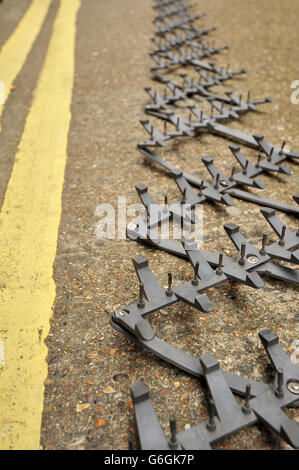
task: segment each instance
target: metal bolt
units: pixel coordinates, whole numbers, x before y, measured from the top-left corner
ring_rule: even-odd
[[[140,283],[139,288],[139,297],[137,303],[137,307],[140,308],[144,308],[145,306],[144,298],[145,294],[144,289],[144,284],[142,283]]]
[[[223,254],[219,254],[219,257],[218,266],[216,270],[216,274],[218,275],[222,275],[223,273],[222,269],[223,263]]]
[[[129,313],[127,311],[123,310],[118,310],[114,312],[114,315],[118,318],[120,318],[128,315]]]
[[[180,121],[180,117],[178,117],[177,120],[177,125],[176,128],[178,132],[179,129]]]
[[[245,396],[246,400],[245,403],[242,407],[242,411],[246,414],[250,414],[251,410],[250,404],[251,390],[251,386],[252,385],[248,384],[246,386],[246,392]]]
[[[216,410],[215,403],[213,399],[209,399],[208,404],[208,410],[209,420],[207,424],[207,429],[210,431],[214,431],[216,428],[216,423],[214,417],[215,419]]]
[[[272,155],[274,151],[274,147],[272,146],[270,153],[268,157],[268,161],[271,161]]]
[[[298,395],[299,395],[299,382],[293,380],[288,383],[288,390],[292,393]]]
[[[247,97],[247,103],[250,103],[251,93],[249,89]]]
[[[241,105],[242,103],[242,93],[239,98],[239,101]]]
[[[166,291],[166,295],[168,296],[172,296],[173,295],[172,284],[173,279],[172,277],[172,273],[170,272],[168,272],[168,287]]]
[[[216,188],[214,189],[218,189],[219,185],[220,175],[220,173],[217,173],[216,176],[215,183],[214,187]]]
[[[176,420],[174,416],[169,417],[170,433],[171,435],[169,444],[171,449],[173,450],[178,448],[178,442],[176,437],[177,431],[177,427]]]
[[[235,170],[236,170],[235,166],[233,166],[231,172],[230,180],[233,181],[234,179]]]
[[[198,195],[201,196],[202,196],[202,193],[204,185],[204,181],[202,180],[201,179],[201,183],[200,183]]]
[[[153,133],[154,129],[152,124],[150,128],[150,134],[152,140],[153,138]]]
[[[279,398],[282,398],[284,394],[283,388],[284,378],[284,373],[283,369],[279,368],[277,372],[277,387],[275,391],[275,395]]]
[[[279,154],[282,154],[283,152],[283,150],[286,144],[286,140],[285,142],[284,140],[281,146],[281,150],[280,148]]]
[[[283,225],[282,228],[282,230],[279,243],[282,246],[286,245],[285,244],[285,239],[286,229],[286,225]]]
[[[181,202],[181,204],[186,204],[186,196],[187,190],[186,186],[183,190],[183,198]]]
[[[256,167],[260,168],[258,167],[260,167],[261,156],[259,153],[257,162]]]
[[[194,277],[192,281],[192,285],[197,286],[198,286],[199,282],[198,275],[200,262],[198,260],[195,265],[194,272]]]
[[[167,122],[168,121],[164,120],[164,135],[167,135]]]
[[[249,160],[246,160],[245,166],[243,172],[244,175],[248,174],[247,173],[248,168],[249,164]]]
[[[241,246],[240,255],[239,264],[243,266],[245,265],[245,259],[246,247],[246,243],[242,243]]]
[[[268,236],[268,234],[266,233],[264,233],[262,239],[262,247],[260,251],[260,254],[264,256],[265,254],[266,256],[266,252],[265,250],[267,242]]]
[[[203,118],[203,111],[200,111],[200,122],[202,122]]]

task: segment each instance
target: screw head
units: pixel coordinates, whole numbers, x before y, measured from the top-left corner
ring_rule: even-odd
[[[120,310],[122,309],[115,311],[114,314],[117,318],[120,318],[128,315],[128,312],[124,310]]]
[[[291,380],[288,384],[287,386],[289,391],[294,394],[299,395],[299,381],[293,380]]]
[[[128,225],[128,229],[133,230],[135,230],[137,228],[137,224],[131,223],[129,224]]]
[[[248,262],[252,264],[256,264],[259,260],[259,258],[257,256],[253,255],[248,255],[247,258]]]

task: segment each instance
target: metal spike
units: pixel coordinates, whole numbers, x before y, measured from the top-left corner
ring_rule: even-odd
[[[246,247],[246,243],[242,243],[241,246],[240,255],[239,264],[243,266],[245,265],[245,259]]]
[[[223,254],[219,254],[219,258],[218,265],[216,272],[217,275],[222,275],[223,273],[222,269],[223,263]]]
[[[164,120],[164,135],[167,135],[167,122],[168,121]]]
[[[268,157],[268,161],[271,161],[272,155],[274,151],[274,147],[272,146],[270,153]]]
[[[242,411],[246,414],[250,414],[251,412],[250,402],[251,392],[251,385],[249,384],[246,385],[245,403],[242,408]]]
[[[144,308],[145,306],[144,298],[145,294],[144,289],[144,284],[142,283],[140,283],[139,288],[139,297],[137,303],[137,307],[140,308]]]
[[[215,186],[214,184],[215,189],[218,189],[219,185],[220,175],[220,173],[217,173],[216,175],[215,182]]]
[[[247,173],[248,168],[249,164],[249,160],[246,160],[245,166],[243,172],[244,175],[248,174]]]
[[[195,287],[196,286],[199,284],[198,271],[199,273],[199,265],[200,265],[199,261],[197,261],[194,269],[194,280],[193,278],[192,283]]]
[[[183,198],[181,202],[182,204],[186,204],[186,194],[187,190],[186,186],[183,190]]]
[[[265,248],[267,243],[268,235],[267,233],[264,233],[262,239],[262,247],[260,251],[261,256],[262,255],[266,255],[266,253]]]
[[[260,154],[259,153],[257,162],[256,167],[259,168],[260,167],[260,163],[261,159],[262,158]]]
[[[235,166],[233,166],[231,172],[230,180],[232,181],[234,180],[233,176],[234,178],[234,174],[236,170]]]
[[[176,437],[177,431],[177,427],[176,420],[174,416],[171,416],[169,419],[170,431],[170,435],[171,435],[169,444],[171,449],[174,450],[178,448],[178,442]]]
[[[279,243],[282,247],[283,245],[284,247],[285,241],[286,225],[283,225],[282,228],[282,230]]]
[[[202,193],[204,185],[204,181],[202,180],[201,179],[201,183],[200,183],[198,195],[201,196],[202,196]]]
[[[207,429],[210,431],[214,431],[216,428],[216,423],[214,417],[215,419],[216,410],[215,403],[213,399],[209,399],[208,404],[208,410],[209,420],[207,424]]]
[[[286,140],[285,142],[284,140],[281,146],[281,150],[280,148],[279,154],[282,154],[283,152],[283,150],[286,144]]]
[[[275,391],[275,395],[279,398],[282,398],[284,394],[283,386],[284,382],[284,372],[281,368],[277,370],[277,386]]]
[[[167,296],[171,296],[173,295],[172,284],[173,281],[172,274],[171,272],[168,272],[168,287],[166,293]]]

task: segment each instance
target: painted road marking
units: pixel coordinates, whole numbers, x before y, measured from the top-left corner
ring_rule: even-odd
[[[0,105],[3,105],[5,102],[5,85],[3,81],[0,81]]]
[[[0,120],[2,115],[5,103],[10,93],[13,83],[23,66],[35,40],[40,30],[47,13],[52,0],[33,0],[26,12],[13,33],[4,44],[0,52],[0,80],[3,84],[3,90],[2,100],[0,100]]]
[[[0,341],[0,365],[4,365],[5,363],[5,349],[4,342]]]
[[[61,0],[43,69],[40,76],[34,100],[27,119],[0,216],[0,250],[1,254],[0,271],[0,339],[5,345],[5,365],[0,367],[0,449],[39,449],[41,420],[43,404],[44,381],[47,375],[46,355],[47,351],[44,340],[49,331],[49,320],[52,314],[51,310],[55,297],[55,286],[52,276],[53,264],[56,252],[58,231],[61,213],[61,200],[67,154],[68,133],[71,117],[71,106],[74,75],[76,24],[77,13],[82,0]]]

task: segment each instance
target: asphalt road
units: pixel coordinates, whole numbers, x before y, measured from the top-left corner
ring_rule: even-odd
[[[57,203],[57,226],[54,253],[44,261],[53,269],[56,295],[52,311],[49,303],[44,317],[48,373],[45,383],[40,438],[41,449],[128,449],[128,437],[136,436],[129,384],[137,379],[144,379],[152,391],[152,400],[164,430],[168,432],[168,416],[176,414],[179,430],[193,425],[207,416],[203,391],[197,380],[156,359],[130,343],[112,329],[109,323],[109,315],[117,308],[133,301],[137,294],[137,284],[131,258],[141,253],[149,259],[151,267],[162,285],[167,285],[167,271],[176,273],[176,283],[192,275],[188,263],[161,252],[148,249],[128,240],[98,240],[95,234],[97,205],[107,202],[117,209],[117,196],[126,196],[128,203],[139,203],[134,186],[141,182],[147,185],[155,198],[161,203],[166,192],[173,202],[179,195],[171,179],[156,167],[145,163],[136,149],[136,144],[144,139],[144,132],[140,124],[148,98],[143,88],[152,84],[150,72],[154,14],[149,0],[82,0],[76,23],[74,83],[68,133],[61,213]],[[231,83],[231,89],[244,95],[250,90],[253,97],[271,96],[275,103],[262,107],[262,112],[247,115],[234,127],[253,133],[264,134],[269,142],[278,143],[286,139],[288,146],[299,152],[299,106],[291,103],[291,83],[299,78],[298,54],[299,34],[298,25],[299,5],[297,0],[202,0],[194,11],[208,14],[198,25],[218,27],[208,40],[218,45],[228,44],[230,49],[215,59],[216,64],[234,69],[247,68],[249,73]],[[162,315],[152,315],[152,326],[163,338],[199,357],[204,351],[215,355],[226,370],[263,380],[271,378],[271,367],[257,336],[261,329],[270,328],[279,334],[282,345],[289,353],[291,343],[299,337],[298,295],[295,288],[282,282],[265,279],[265,289],[254,290],[244,286],[227,284],[212,291],[209,296],[216,308],[212,314],[206,315],[180,304],[167,308]],[[9,181],[33,111],[39,77],[43,73],[49,42],[54,35],[53,24],[58,13],[59,0],[53,0],[32,48],[17,75],[3,112],[0,139],[0,202],[4,205]],[[251,242],[260,243],[262,232],[269,229],[257,206],[237,200],[232,208],[207,204],[204,208],[204,248],[214,251],[234,250],[221,227],[225,222],[238,223]],[[209,155],[222,170],[229,173],[232,163],[227,141],[209,134],[196,139],[191,138],[175,141],[160,153],[175,164],[206,177],[199,158]],[[289,448],[262,426],[254,426],[226,440],[219,448],[232,449],[285,449]],[[27,0],[5,0],[0,6],[0,48],[6,43],[31,2]],[[298,193],[298,164],[292,163],[292,176],[261,177],[268,187],[262,193],[267,197],[290,202],[290,195]],[[280,215],[291,229],[299,228],[297,222],[292,216]],[[13,448],[20,445],[13,432],[4,447]],[[40,120],[56,122],[46,107],[40,116]],[[35,441],[29,447],[39,445],[39,421],[36,417]],[[42,390],[44,378],[37,367],[35,374]],[[36,412],[32,399],[28,404],[27,416]],[[257,152],[244,148],[244,153],[255,160]],[[18,432],[26,432],[27,422],[18,423]],[[6,367],[0,362],[0,382]],[[28,239],[28,258],[34,248]],[[55,150],[49,142],[49,159]],[[288,415],[298,417],[298,411],[290,410]],[[1,270],[1,284],[7,274]],[[23,324],[20,316],[17,329]]]

